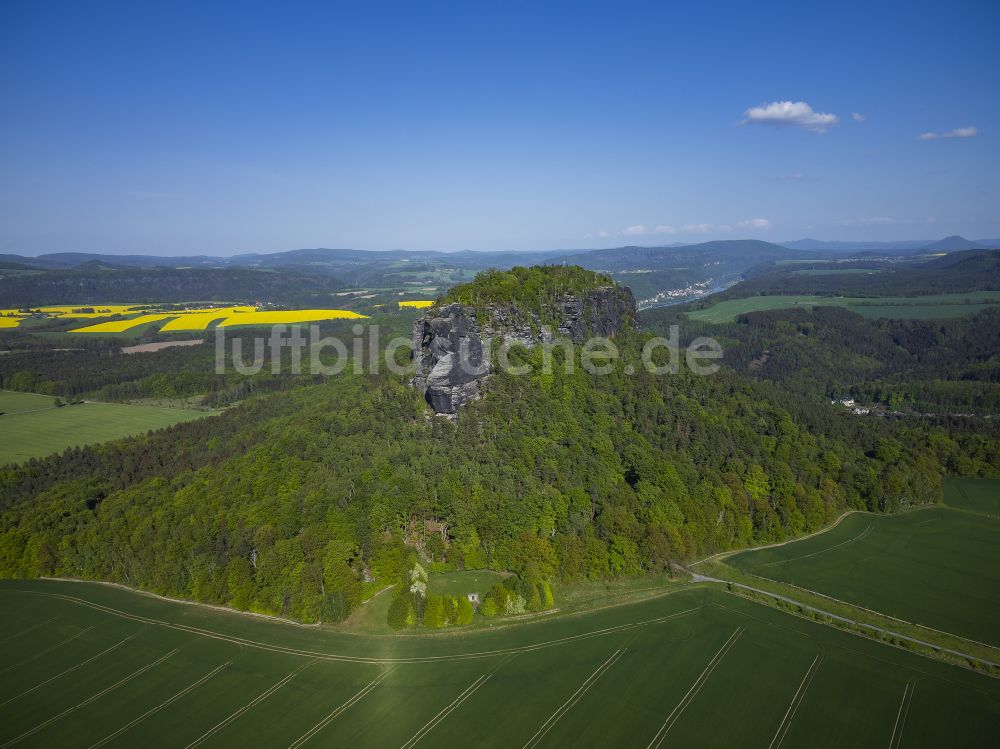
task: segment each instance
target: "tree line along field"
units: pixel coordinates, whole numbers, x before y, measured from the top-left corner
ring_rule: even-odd
[[[1000,480],[948,478],[945,483],[945,504],[889,516],[856,513],[846,516],[836,527],[807,539],[774,547],[748,551],[726,558],[727,563],[743,572],[796,585],[895,617],[993,645],[1000,645]]]
[[[56,408],[56,397],[8,391],[0,391],[0,465],[16,463],[62,451],[68,447],[79,446],[143,433],[204,416],[204,411],[187,410],[140,405],[85,402]]]
[[[1000,292],[970,292],[928,295],[913,297],[888,296],[884,297],[849,297],[810,295],[766,295],[724,300],[706,308],[691,311],[687,314],[691,319],[711,323],[729,322],[746,313],[799,307],[830,306],[846,307],[852,311],[868,318],[931,319],[958,317],[977,313],[990,306],[1000,304]]]
[[[275,746],[280,747],[555,746],[992,746],[1000,723],[999,681],[813,623],[702,585],[639,603],[470,634],[392,638],[351,635],[176,603],[100,584],[42,580],[0,582],[0,710],[0,747],[37,746]]]

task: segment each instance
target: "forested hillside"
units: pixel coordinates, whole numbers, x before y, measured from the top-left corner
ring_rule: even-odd
[[[719,300],[761,295],[818,295],[864,297],[891,296],[912,296],[994,290],[1000,289],[1000,250],[956,252],[927,262],[899,264],[860,261],[848,263],[822,264],[797,264],[793,266],[760,266],[744,281],[701,303],[708,304]],[[870,269],[878,272],[865,273],[836,272],[853,269]]]
[[[705,324],[688,318],[680,308],[667,308],[645,312],[643,319],[646,330],[665,334],[671,324],[680,324],[687,338],[710,334],[722,343],[725,363],[735,371],[757,380],[769,380],[818,399],[854,398],[866,404],[878,404],[890,410],[938,414],[972,413],[984,416],[1000,414],[1000,309],[987,309],[973,316],[938,320],[867,319],[845,308],[815,307],[811,309],[789,309],[746,313],[730,323]]]
[[[124,268],[95,265],[91,267],[71,270],[52,270],[0,278],[0,297],[6,307],[17,308],[62,304],[88,305],[101,302],[136,303],[144,302],[197,301],[247,302],[259,301],[314,306],[334,306],[334,299],[329,293],[343,286],[334,277],[288,271],[256,270],[240,268]]]
[[[428,520],[447,531],[437,564],[444,568],[486,568],[567,580],[643,573],[719,549],[770,542],[820,527],[849,507],[886,511],[938,499],[946,442],[928,443],[925,435],[836,415],[724,373],[713,377],[632,375],[597,377],[556,367],[555,374],[520,377],[496,374],[483,401],[467,406],[456,423],[430,418],[418,393],[397,378],[341,376],[324,384],[254,399],[221,415],[120,444],[90,447],[4,471],[0,480],[0,574],[7,576],[64,575],[118,581],[163,593],[311,620],[337,618],[360,601],[366,572],[377,586],[398,581],[405,547],[424,544]],[[624,346],[634,362],[636,343]]]

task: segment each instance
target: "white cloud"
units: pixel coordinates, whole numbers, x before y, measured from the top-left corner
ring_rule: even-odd
[[[860,113],[856,112],[852,112],[851,117],[856,122],[863,122],[866,120],[866,116]]]
[[[602,230],[598,232],[597,236],[600,238],[606,238],[610,236],[609,232],[605,230]]]
[[[730,224],[690,223],[677,227],[670,225],[657,225],[651,228],[642,224],[633,225],[619,231],[618,235],[631,237],[638,236],[689,234],[704,234],[713,232],[726,233],[734,231],[734,226],[744,229],[767,230],[771,229],[772,225],[768,219],[762,218],[754,218]],[[596,235],[604,238],[607,233],[601,232]]]
[[[968,126],[941,133],[931,132],[926,132],[919,135],[917,140],[930,140],[954,138],[967,138],[976,136],[979,132],[975,126]]]
[[[898,223],[897,219],[887,216],[876,216],[872,217],[850,218],[841,221],[841,225],[846,226],[866,226],[893,225]]]
[[[790,126],[799,127],[818,133],[825,133],[829,128],[838,124],[838,117],[830,113],[815,112],[806,102],[776,101],[746,110],[744,119],[740,124],[764,124],[778,126]]]

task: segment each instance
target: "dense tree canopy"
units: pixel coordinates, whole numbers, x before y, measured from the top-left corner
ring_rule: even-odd
[[[221,415],[124,442],[82,449],[5,470],[0,478],[0,574],[7,576],[60,575],[118,581],[163,593],[311,620],[340,619],[361,600],[364,587],[391,584],[402,574],[405,549],[424,545],[428,524],[447,529],[439,563],[456,568],[493,567],[529,580],[598,578],[654,571],[711,551],[774,541],[820,527],[849,507],[885,511],[938,499],[946,442],[937,445],[891,425],[832,415],[726,372],[713,376],[624,374],[624,365],[637,357],[638,341],[622,341],[625,358],[615,374],[596,378],[581,369],[540,374],[541,351],[521,352],[537,374],[493,376],[486,399],[466,407],[456,423],[430,416],[418,394],[397,377],[344,375],[322,384],[251,399]]]

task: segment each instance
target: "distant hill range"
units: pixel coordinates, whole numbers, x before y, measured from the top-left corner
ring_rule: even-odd
[[[860,251],[881,252],[887,254],[907,254],[920,251],[951,251],[981,249],[1000,249],[1000,239],[989,239],[969,240],[957,235],[953,235],[936,241],[926,240],[910,240],[890,242],[860,241],[856,242],[836,241],[823,241],[809,238],[782,243],[782,246],[792,249],[820,252],[847,253]]]
[[[289,300],[290,286],[273,278],[262,284],[245,275],[225,284],[221,278],[228,271],[289,274],[310,293],[335,288],[426,289],[433,294],[468,280],[484,269],[545,264],[579,265],[587,269],[611,274],[619,283],[631,287],[640,309],[697,298],[723,289],[770,266],[830,258],[878,259],[914,257],[920,254],[1000,247],[1000,240],[969,240],[955,236],[936,241],[888,242],[826,242],[810,239],[780,244],[758,240],[742,239],[650,247],[634,246],[589,250],[448,252],[404,250],[377,251],[319,248],[220,257],[207,255],[167,256],[66,252],[31,257],[14,254],[0,255],[0,278],[8,280],[0,286],[0,306],[13,303],[15,295],[21,303],[79,302],[77,290],[87,288],[94,291],[126,286],[138,294],[143,284],[128,271],[193,271],[189,274],[167,275],[171,284],[181,284],[181,276],[194,283],[198,272],[209,271],[217,294],[243,289]],[[125,275],[120,285],[107,276]],[[39,276],[29,283],[24,276]],[[208,290],[196,283],[199,293]]]

